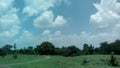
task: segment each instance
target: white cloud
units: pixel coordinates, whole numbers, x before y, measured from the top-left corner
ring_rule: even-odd
[[[57,17],[53,23],[53,26],[61,26],[67,23],[67,21],[62,17],[64,16],[57,16]]]
[[[48,1],[44,0],[25,0],[25,5],[27,6],[23,9],[23,13],[27,13],[30,17],[31,16],[35,14],[39,13],[43,11],[45,11],[52,7],[54,7],[54,2],[56,1],[52,0],[46,0]],[[32,10],[32,12],[29,11]]]
[[[34,20],[34,26],[39,27],[46,27],[44,26],[49,27],[49,24],[50,26],[53,21],[54,17],[54,16],[52,12],[53,11],[46,11],[39,16],[39,17]]]
[[[7,10],[8,9],[12,6],[12,2],[15,0],[0,0],[0,13],[2,13],[2,12]]]
[[[23,30],[21,35],[19,36],[21,37],[19,37],[13,41],[12,42],[12,43],[16,43],[18,46],[16,47],[21,48],[30,46],[37,45],[36,43],[39,41],[40,37],[39,38],[33,35],[32,32],[25,30]]]
[[[23,10],[24,15],[25,14],[29,14],[27,15],[30,16],[35,15],[48,10],[53,7],[55,7],[55,5],[60,4],[58,3],[64,2],[68,4],[70,4],[70,1],[68,0],[23,0],[25,1],[25,5],[26,5]]]
[[[0,17],[0,39],[2,36],[3,39],[6,38],[12,37],[16,35],[17,34],[18,34],[20,27],[18,26],[20,23],[20,21],[16,14],[7,14],[9,15],[4,15]]]
[[[94,35],[92,35],[89,37],[89,41],[90,39],[95,41],[92,42],[97,43],[99,43],[105,41],[112,42],[117,39],[120,39],[120,30],[119,32],[120,24],[119,26],[120,22],[120,3],[116,0],[108,0],[110,1],[105,0],[101,0],[100,3],[98,3],[94,4],[94,5],[97,10],[98,11],[94,14],[90,16],[90,23],[94,25],[95,25],[96,28],[101,28],[97,30],[100,32]],[[102,31],[102,32],[99,31],[103,30]]]
[[[33,21],[35,27],[53,27],[62,26],[68,22],[63,18],[63,16],[57,16],[57,19],[56,17],[54,21],[54,13],[53,15],[52,11],[46,11],[44,12],[37,18]]]
[[[50,35],[50,30],[46,30],[41,34],[44,36]]]
[[[44,0],[24,0],[25,2],[25,6],[23,10],[23,14],[26,14],[28,16],[35,16],[33,15],[39,16],[35,19],[34,19],[33,23],[35,27],[41,27],[39,28],[44,27],[54,27],[61,26],[67,23],[66,18],[65,20],[63,16],[57,16],[55,19],[55,16],[52,11],[51,8],[53,8],[58,5],[62,3],[69,4],[70,4],[70,1],[68,0],[46,0],[48,1]]]
[[[57,31],[53,34],[56,36],[61,36],[61,31]]]
[[[98,11],[94,14],[90,16],[90,22],[97,27],[102,28],[108,28],[113,26],[117,23],[120,23],[120,13],[119,15],[120,11],[120,3],[118,2],[116,1],[118,0],[108,0],[110,1],[105,0],[101,0],[101,2],[99,3],[94,4],[94,5],[97,10]]]
[[[13,4],[14,0],[0,0],[0,10],[1,8],[0,13],[0,41],[3,41],[7,43],[8,39],[9,41],[10,39],[18,34],[21,27],[19,26],[20,24],[20,20],[17,14],[18,11],[19,10],[14,7],[13,8]]]

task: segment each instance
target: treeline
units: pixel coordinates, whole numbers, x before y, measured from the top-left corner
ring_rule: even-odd
[[[30,46],[26,48],[18,49],[16,49],[16,44],[12,45],[8,45],[8,44],[0,48],[0,56],[4,56],[3,57],[8,54],[13,54],[15,51],[17,54],[21,54],[34,55],[56,55],[69,56],[73,56],[86,55],[101,54],[111,54],[111,52],[115,52],[114,53],[119,55],[120,53],[120,40],[116,40],[116,41],[111,43],[105,42],[100,43],[100,47],[95,48],[91,43],[90,45],[86,43],[84,44],[82,49],[80,49],[74,45],[72,45],[67,47],[63,47],[59,48],[60,47],[55,47],[52,43],[47,41],[48,42],[42,42],[39,46],[38,44],[35,48],[31,46]]]

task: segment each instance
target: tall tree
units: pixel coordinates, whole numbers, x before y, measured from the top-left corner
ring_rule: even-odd
[[[67,47],[63,54],[63,56],[79,56],[81,51],[80,49],[73,45],[68,47]]]
[[[12,53],[12,45],[6,44],[8,45],[3,46],[2,49],[8,54]]]
[[[89,53],[91,56],[94,52],[94,46],[93,48],[92,43],[89,47]]]
[[[4,58],[7,54],[1,47],[0,49],[0,56],[2,56]]]
[[[89,53],[89,45],[85,43],[83,46],[83,49],[82,54],[88,55]]]
[[[47,41],[48,42],[42,42],[42,44],[37,46],[36,51],[37,49],[39,54],[40,53],[42,55],[54,55],[55,53],[55,47],[52,43]]]
[[[108,43],[107,42],[103,42],[99,44],[101,45],[100,48],[100,53],[103,54],[110,54],[111,53],[109,47],[110,47]]]
[[[14,50],[13,57],[15,59],[17,59],[17,55],[16,44],[13,45]]]

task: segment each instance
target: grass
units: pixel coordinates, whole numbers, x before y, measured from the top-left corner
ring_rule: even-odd
[[[120,68],[118,65],[118,67],[114,67],[110,66],[108,62],[109,62],[110,56],[108,55],[91,55],[83,56],[71,57],[55,56],[49,56],[52,58],[46,59],[45,60],[45,56],[31,55],[19,55],[18,59],[12,59],[11,55],[6,56],[4,59],[1,57],[0,58],[0,64],[8,64],[15,63],[26,62],[33,61],[39,59],[44,59],[39,61],[38,62],[26,64],[14,65],[10,67],[13,68]],[[120,57],[119,55],[115,56],[117,57],[118,61],[120,61]],[[120,62],[119,63],[120,65]]]

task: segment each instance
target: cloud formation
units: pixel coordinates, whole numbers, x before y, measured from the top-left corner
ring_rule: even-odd
[[[19,26],[20,24],[20,20],[17,14],[17,10],[18,11],[14,6],[13,8],[13,4],[14,0],[0,0],[0,10],[1,8],[0,13],[0,39],[1,37],[0,41],[4,41],[9,39],[13,37],[18,34],[21,27]]]
[[[95,3],[94,5],[97,10],[98,11],[94,14],[90,16],[90,22],[94,25],[99,28],[108,28],[114,26],[119,23],[120,23],[120,13],[119,15],[120,11],[120,3],[118,2],[116,1],[118,0],[108,0],[110,1],[105,0],[101,0],[101,2],[99,3]]]
[[[51,12],[53,11],[46,11],[44,12],[38,17],[33,21],[35,27],[40,27],[38,28],[47,27],[53,27],[62,26],[68,22],[62,17],[64,16],[57,16],[57,19],[56,17],[54,21],[54,16],[55,18],[54,14]]]
[[[28,14],[28,16],[30,16],[35,15],[48,10],[54,7],[58,4],[62,2],[69,4],[70,4],[70,1],[68,0],[23,0],[25,1],[25,5],[26,5],[23,10],[23,13]]]
[[[4,12],[5,11],[6,11],[11,7],[13,2],[15,1],[13,0],[0,0],[0,14]]]

